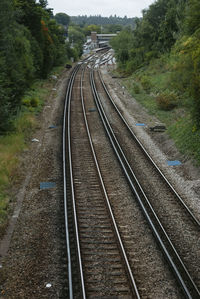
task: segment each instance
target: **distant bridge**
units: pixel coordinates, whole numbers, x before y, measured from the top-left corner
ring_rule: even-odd
[[[92,44],[94,48],[97,47],[101,47],[109,45],[109,43],[110,39],[111,39],[116,36],[118,35],[116,34],[97,34],[97,32],[91,32],[91,38]]]

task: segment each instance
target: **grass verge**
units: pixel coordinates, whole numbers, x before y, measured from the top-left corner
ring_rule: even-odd
[[[56,81],[52,79],[51,75],[59,76],[63,70],[63,66],[54,69],[50,76],[47,80],[39,80],[34,83],[31,89],[26,92],[22,99],[22,107],[15,120],[13,120],[14,124],[14,131],[8,135],[4,136],[0,136],[0,237],[3,233],[7,225],[9,213],[11,212],[13,204],[15,200],[12,195],[12,185],[14,184],[16,177],[17,169],[19,165],[19,156],[22,151],[29,147],[30,137],[35,130],[38,126],[36,117],[41,111],[44,104],[47,100],[51,93]]]
[[[168,134],[174,141],[179,150],[186,158],[193,159],[194,163],[198,166],[200,165],[200,132],[196,130],[191,119],[190,104],[191,99],[184,93],[181,94],[174,88],[171,75],[170,62],[166,57],[164,60],[157,60],[147,67],[143,67],[134,73],[129,77],[123,80],[123,83],[135,99],[148,110],[149,114],[156,116],[160,121],[166,125]],[[170,93],[172,92],[177,95],[178,100],[177,105],[175,108],[168,111],[160,109],[158,104],[156,101],[156,96],[161,93]]]

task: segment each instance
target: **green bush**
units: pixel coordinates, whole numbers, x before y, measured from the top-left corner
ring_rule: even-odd
[[[27,107],[30,107],[31,105],[30,98],[23,98],[21,102],[23,103],[21,104]]]
[[[179,40],[178,40],[173,49],[171,56],[173,55],[175,59],[174,58],[175,63],[173,64],[171,80],[173,83],[174,88],[178,89],[182,93],[187,93],[191,99],[190,106],[192,115],[193,123],[200,129],[200,77],[200,65],[199,61],[200,53],[200,29],[197,29],[193,35],[189,36],[184,36]]]
[[[174,109],[177,105],[178,103],[178,99],[176,94],[172,92],[163,92],[156,96],[156,101],[159,108],[159,109],[167,111]]]
[[[23,98],[22,101],[22,105],[23,105],[30,108],[31,107],[33,107],[34,108],[39,106],[39,98],[35,97],[26,97],[28,98]]]
[[[141,77],[140,80],[141,84],[143,88],[146,92],[149,92],[152,86],[152,85],[149,78],[147,78],[149,77],[145,75]]]
[[[140,87],[136,84],[134,84],[133,89],[133,90],[135,94],[139,94],[140,92]]]
[[[128,60],[126,63],[126,70],[127,74],[132,74],[136,68],[135,63],[133,60]]]
[[[33,97],[32,99],[31,97],[30,103],[32,107],[38,107],[39,105],[39,98],[35,97]]]

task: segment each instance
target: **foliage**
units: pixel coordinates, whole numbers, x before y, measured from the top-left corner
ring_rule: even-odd
[[[170,111],[170,110],[174,109],[177,105],[178,101],[177,96],[175,93],[167,91],[163,92],[156,96],[156,101],[159,108],[159,109],[164,110]]]
[[[115,55],[119,63],[120,67],[125,68],[126,64],[126,63],[129,59],[130,55],[129,50],[132,46],[133,37],[132,34],[130,30],[125,29],[122,31],[115,37],[110,41],[111,46],[115,49]]]
[[[139,85],[135,83],[133,86],[133,90],[134,94],[140,94],[140,89]]]
[[[69,41],[73,48],[74,48],[78,55],[79,58],[82,54],[83,45],[85,41],[85,37],[83,32],[80,29],[80,27],[76,28],[78,27],[73,26],[69,26],[68,33],[69,37]]]
[[[188,34],[192,34],[197,30],[200,28],[200,2],[197,0],[189,0],[188,3],[188,5],[186,7],[186,11],[185,26],[185,30]]]
[[[26,97],[22,99],[22,104],[27,107],[38,107],[40,102],[38,98],[36,97]]]
[[[121,31],[122,29],[123,31],[123,25],[117,24],[106,24],[108,25],[104,25],[102,28],[102,33],[107,34],[112,33],[116,33]]]
[[[122,62],[119,56],[117,57],[119,64],[119,66],[124,68],[124,70],[133,71],[150,62],[153,58],[161,57],[164,53],[169,52],[176,41],[180,28],[180,22],[184,17],[183,12],[183,6],[186,0],[159,0],[150,5],[148,10],[143,10],[143,19],[135,19],[136,26],[134,30],[129,30],[128,32],[131,43],[129,42],[126,43],[127,56],[128,58],[126,63]],[[112,44],[112,45],[117,54],[121,50],[121,45],[124,41],[123,35],[119,35],[117,39]]]
[[[140,78],[140,82],[143,88],[146,92],[149,92],[151,88],[151,84],[150,80],[147,75],[145,75]]]
[[[72,57],[78,58],[80,54],[80,49],[71,48],[69,43],[65,43],[66,35],[66,30],[60,25],[56,21],[53,17],[51,9],[47,9],[47,0],[1,0],[0,3],[0,102],[0,233],[5,225],[9,209],[9,202],[12,197],[8,194],[18,163],[18,155],[25,147],[25,142],[32,132],[35,126],[34,118],[31,112],[37,113],[41,110],[46,90],[42,85],[44,81],[42,79],[47,78],[54,67],[60,65],[67,61]],[[81,46],[82,38],[80,44],[77,38],[76,43]],[[36,83],[42,86],[36,88]]]
[[[123,26],[118,24],[113,24],[99,25],[92,24],[88,25],[85,25],[83,28],[83,33],[87,36],[91,35],[91,32],[94,31],[98,33],[107,34],[120,32],[123,28]]]
[[[10,127],[11,123],[10,119],[15,113],[20,103],[20,98],[23,93],[24,89],[28,87],[30,83],[34,76],[34,68],[30,41],[26,38],[29,34],[28,30],[22,25],[17,24],[15,21],[13,8],[11,0],[2,0],[0,3],[0,50],[1,48],[0,57],[0,67],[1,65],[0,84],[1,95],[0,99],[1,103],[0,108],[1,115],[0,122],[0,134],[5,133]]]
[[[71,21],[76,24],[82,27],[84,27],[92,24],[97,25],[103,26],[108,25],[114,25],[127,26],[131,26],[133,29],[134,27],[136,18],[127,18],[125,15],[124,18],[114,15],[113,17],[112,15],[109,17],[102,17],[101,15],[89,16],[83,15],[81,16],[71,16]]]
[[[58,21],[56,22],[65,26],[68,26],[70,22],[70,18],[67,14],[63,13],[57,13],[54,18],[56,19],[54,20]]]
[[[92,35],[91,34],[92,31],[99,33],[101,33],[101,27],[97,25],[92,24],[87,26],[86,25],[83,29],[83,31],[85,35],[86,36]]]
[[[199,61],[200,53],[200,28],[194,34],[189,37],[185,36],[177,42],[173,50],[172,55],[176,57],[176,61],[173,66],[173,71],[171,77],[173,81],[173,86],[181,92],[186,92],[187,90],[188,95],[192,98],[191,105],[191,111],[194,121],[195,125],[200,129],[200,65]]]
[[[16,133],[0,137],[0,235],[4,228],[7,220],[10,207],[10,203],[12,199],[10,192],[7,191],[10,190],[13,176],[14,177],[18,163],[18,154],[26,148],[25,142],[25,138],[32,132],[35,126],[35,122],[33,118],[30,114],[23,114],[18,117],[14,124],[15,132]]]
[[[193,120],[191,119],[190,115],[186,115],[186,116],[178,118],[176,121],[171,123],[168,130],[169,135],[174,139],[177,146],[182,153],[186,156],[193,159],[199,167],[200,163],[200,149],[199,145],[200,141],[200,137],[199,130],[196,130],[196,129],[193,124]]]
[[[3,136],[0,136],[0,236],[5,228],[9,213],[10,209],[10,204],[13,200],[14,196],[11,192],[11,186],[13,182],[17,175],[17,168],[19,165],[19,161],[18,157],[21,152],[27,148],[27,141],[30,141],[32,135],[35,129],[40,125],[37,121],[36,116],[39,108],[49,97],[55,84],[55,82],[50,79],[43,80],[39,79],[35,81],[31,89],[27,91],[23,98],[24,104],[33,105],[29,107],[23,105],[22,109],[19,111],[18,109],[17,117],[13,121],[13,131]],[[51,73],[58,76],[63,70],[63,66],[54,68]],[[35,107],[38,103],[39,106]]]
[[[111,41],[112,46],[115,51],[119,69],[129,74],[136,72],[149,64],[153,64],[156,59],[161,61],[162,57],[169,56],[169,61],[168,68],[171,73],[168,77],[168,86],[177,93],[181,94],[183,98],[187,97],[187,107],[190,107],[190,112],[192,116],[193,123],[196,128],[200,130],[200,4],[199,0],[156,0],[148,9],[143,11],[143,19],[136,19],[136,27],[134,30],[124,31]],[[159,107],[163,109],[170,109],[175,106],[174,101],[171,96],[161,93],[157,99]],[[148,92],[151,88],[150,83],[147,79],[146,74],[140,79],[143,89]],[[179,102],[178,105],[183,105],[183,102]]]
[[[68,47],[65,42],[65,29],[52,18],[52,10],[46,8],[47,4],[47,0],[0,0],[0,66],[1,70],[0,75],[0,135],[5,133],[13,129],[13,120],[21,105],[21,99],[24,93],[32,84],[35,79],[40,78],[46,78],[54,66],[62,64],[72,56],[80,55],[80,49],[76,51],[72,51],[68,57],[69,52]],[[63,14],[57,16],[65,20],[64,23],[69,22],[69,17]]]

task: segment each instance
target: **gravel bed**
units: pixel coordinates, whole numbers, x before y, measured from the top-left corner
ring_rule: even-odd
[[[84,281],[88,298],[103,298],[120,296],[122,289],[124,295],[129,296],[131,292],[129,282],[126,275],[123,262],[112,227],[101,186],[91,150],[83,117],[80,96],[80,89],[78,84],[80,84],[80,78],[77,78],[74,85],[74,90],[72,94],[71,111],[71,139],[75,196],[81,252],[84,274]],[[112,265],[118,265],[120,274],[119,278],[116,277],[116,271]],[[84,83],[89,85],[89,81],[84,79]],[[117,278],[121,283],[116,283]],[[87,94],[87,102],[89,98]]]
[[[186,215],[184,210],[181,205],[177,204],[177,198],[168,190],[169,188],[162,182],[152,166],[141,153],[137,145],[134,141],[131,135],[127,134],[118,118],[114,112],[111,116],[111,108],[108,109],[106,104],[108,100],[104,100],[104,105],[109,113],[110,120],[113,124],[113,127],[120,142],[138,179],[154,208],[157,212],[161,221],[172,241],[186,265],[198,287],[200,284],[200,273],[198,265],[198,262],[200,258],[199,253],[200,240],[199,239],[199,228],[196,227],[193,222],[188,220],[189,217]],[[195,209],[195,214],[197,214]]]
[[[10,224],[11,240],[7,234],[1,242],[1,261],[2,267],[0,271],[1,298],[66,298],[66,287],[67,283],[66,278],[66,258],[64,253],[65,243],[63,212],[62,160],[62,122],[63,106],[68,75],[67,71],[63,71],[63,73],[54,85],[55,90],[52,90],[51,94],[48,100],[45,104],[43,111],[38,119],[39,128],[30,139],[35,138],[40,141],[30,143],[28,148],[21,157],[21,163],[18,175],[18,179],[14,188],[16,199],[16,205],[12,219],[16,218],[15,224],[11,220]],[[41,190],[40,185],[41,182],[52,182],[57,184],[54,188]],[[55,124],[56,128],[49,129],[48,127]]]
[[[160,251],[155,242],[151,232],[131,191],[112,149],[103,129],[101,121],[97,117],[97,111],[88,113],[88,119],[96,152],[103,178],[112,206],[123,242],[125,246],[133,273],[142,298],[181,298],[182,296],[179,289],[176,284]],[[86,106],[86,111],[88,111],[95,106],[88,91]]]
[[[62,153],[61,148],[62,128],[62,112],[64,97],[68,74],[65,71],[55,86],[57,90],[53,91],[38,120],[40,127],[30,139],[37,138],[39,142],[31,143],[28,150],[21,157],[21,164],[17,181],[14,190],[16,201],[16,206],[6,237],[0,242],[0,286],[1,298],[67,298],[66,279],[67,275],[66,266],[66,258],[62,251],[65,247],[63,215],[62,172]],[[120,221],[120,229],[128,248],[132,248],[130,255],[134,267],[141,277],[141,281],[145,278],[147,282],[147,288],[143,290],[144,298],[181,298],[179,291],[174,284],[173,279],[168,271],[163,272],[165,265],[159,251],[156,246],[145,222],[137,206],[133,201],[132,195],[126,188],[122,186],[123,176],[120,170],[117,170],[115,180],[105,182],[109,188],[112,183],[115,188],[112,192],[112,201],[113,205],[119,206],[120,214],[114,209]],[[199,215],[200,210],[199,201],[200,189],[199,168],[195,168],[190,161],[180,155],[166,133],[152,133],[146,128],[135,127],[135,122],[144,122],[149,126],[159,121],[147,113],[126,91],[122,92],[122,86],[119,80],[111,78],[104,66],[102,70],[106,82],[112,91],[112,95],[118,105],[124,110],[124,114],[133,129],[155,161],[173,183],[177,190],[191,208]],[[103,135],[101,141],[97,135],[96,140],[102,161],[110,154],[104,147]],[[40,190],[40,182],[55,182],[57,187],[47,190]],[[166,160],[178,159],[182,161],[182,165],[175,168],[167,167]],[[111,171],[118,165],[113,158],[112,164],[108,163],[106,172]],[[56,129],[49,129],[50,124],[58,125]],[[149,252],[153,252],[157,258],[156,262]],[[94,129],[99,129],[99,125],[95,124]],[[143,267],[140,262],[141,258],[144,262]],[[155,288],[150,287],[152,281]],[[163,269],[159,266],[163,263]]]
[[[146,109],[141,106],[125,89],[122,89],[123,85],[121,79],[112,78],[111,74],[107,73],[107,69],[104,65],[101,70],[104,79],[109,89],[109,91],[113,99],[123,114],[129,124],[129,125],[150,155],[180,195],[195,214],[200,221],[200,207],[199,203],[200,191],[200,167],[195,167],[193,162],[179,153],[173,141],[169,137],[166,132],[157,132],[153,133],[148,129],[155,125],[160,124],[159,120],[155,117],[147,113]],[[179,160],[183,163],[181,165],[172,167],[167,165],[167,160]],[[138,123],[145,123],[147,127],[140,127],[135,125]]]

